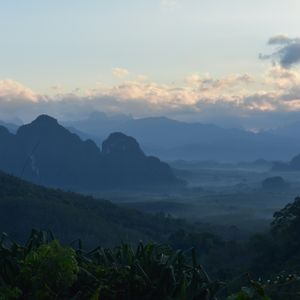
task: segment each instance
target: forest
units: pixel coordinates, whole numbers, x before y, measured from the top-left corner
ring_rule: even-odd
[[[119,206],[110,202],[59,190],[41,187],[2,173],[0,179],[1,228],[7,232],[2,234],[0,248],[0,299],[142,299],[226,299],[298,299],[300,290],[300,243],[298,237],[300,233],[300,197],[275,213],[268,232],[254,235],[247,239],[225,239],[213,232],[207,224],[194,223],[163,214],[150,214]]]

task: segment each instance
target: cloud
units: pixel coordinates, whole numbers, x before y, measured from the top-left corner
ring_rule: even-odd
[[[8,79],[3,79],[5,80],[0,80],[0,97],[1,101],[10,102],[22,102],[27,101],[32,102],[36,102],[38,98],[38,94],[37,94],[30,89],[18,82]]]
[[[117,77],[118,78],[123,78],[128,76],[129,75],[129,71],[127,69],[121,68],[113,68],[112,71],[113,76]]]
[[[295,70],[291,69],[287,69],[283,68],[280,65],[276,65],[272,67],[265,73],[265,84],[270,85],[271,85],[276,88],[281,89],[290,89],[296,86],[300,86],[300,73]]]
[[[296,42],[299,40],[297,39],[292,39],[285,35],[278,35],[271,37],[268,42],[269,45],[283,45],[290,44],[294,42]]]
[[[24,85],[16,81],[9,79],[0,80],[0,118],[4,120],[13,119],[18,119],[21,117],[29,115],[34,112],[37,106],[43,101],[45,101],[45,96],[40,95]]]
[[[274,46],[278,46],[277,47],[276,51],[270,54],[265,55],[260,53],[259,58],[262,59],[271,59],[276,63],[280,64],[282,67],[287,69],[292,67],[297,64],[300,63],[300,38],[289,38],[288,36],[282,35],[278,35],[270,38],[268,42],[268,45]]]
[[[197,74],[192,74],[186,78],[186,82],[194,86],[198,87],[199,91],[203,92],[208,91],[210,90],[214,92],[217,90],[223,90],[230,89],[236,87],[240,87],[240,85],[253,83],[255,79],[248,74],[239,75],[241,74],[230,74],[224,77],[219,79],[213,78],[208,74],[204,75],[206,76],[201,76]]]
[[[283,119],[291,115],[300,117],[300,73],[295,69],[287,69],[279,64],[272,66],[261,75],[254,77],[249,74],[230,74],[220,77],[214,77],[208,74],[191,74],[180,82],[168,84],[157,83],[148,79],[124,80],[120,83],[112,86],[99,85],[87,90],[75,89],[67,94],[62,87],[51,89],[51,95],[39,94],[20,83],[10,80],[0,80],[0,119],[10,120],[21,117],[24,121],[30,121],[38,115],[44,113],[52,115],[62,120],[75,119],[82,119],[94,111],[102,111],[113,114],[126,113],[135,117],[158,116],[163,115],[182,120],[208,122],[223,125],[255,127],[275,125],[279,117]]]

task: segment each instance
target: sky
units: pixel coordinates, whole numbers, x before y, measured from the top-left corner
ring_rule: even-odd
[[[281,126],[300,117],[300,2],[296,0],[209,0],[63,0],[29,0],[25,1],[11,0],[0,0],[0,119],[13,121],[19,119],[27,121],[41,113],[48,113],[61,119],[84,118],[92,111],[97,110],[113,114],[126,113],[136,117],[159,116],[163,115],[180,120],[216,123],[225,126],[234,126],[257,129]]]

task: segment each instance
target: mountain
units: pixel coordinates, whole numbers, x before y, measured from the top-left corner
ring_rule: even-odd
[[[124,184],[131,186],[136,184],[145,185],[150,182],[155,185],[180,183],[180,180],[176,179],[176,178],[168,164],[161,162],[158,158],[151,156],[146,156],[135,139],[119,132],[117,133],[113,133],[102,143],[102,153],[105,162],[106,176],[112,177],[116,186]]]
[[[92,140],[96,142],[97,145],[101,145],[101,142],[99,142],[104,140],[104,138],[100,138],[96,136],[91,135],[81,131],[73,127],[65,127],[66,129],[72,133],[76,134],[80,139],[84,141],[88,140]]]
[[[96,113],[85,120],[78,122],[72,122],[72,126],[80,130],[89,134],[97,135],[97,127],[99,140],[109,132],[116,131],[121,131],[137,139],[141,144],[146,153],[157,156],[165,160],[174,160],[178,159],[193,160],[214,160],[227,162],[248,161],[252,161],[257,159],[278,160],[287,160],[300,149],[300,139],[288,136],[283,136],[270,132],[253,133],[242,129],[230,128],[223,128],[212,124],[192,123],[181,122],[164,117],[160,117],[133,119],[129,117],[118,118]]]
[[[95,138],[99,141],[103,141],[104,137],[115,131],[121,131],[123,124],[133,119],[129,116],[121,114],[117,115],[109,116],[102,112],[95,111],[89,115],[86,119],[69,121],[64,122],[63,125],[68,128],[72,128],[72,130],[79,130],[82,136],[84,133],[90,136]]]
[[[262,188],[266,190],[273,191],[283,191],[288,189],[289,188],[289,184],[280,176],[276,176],[272,177],[269,177],[263,180],[262,183]]]
[[[0,126],[6,127],[11,133],[16,133],[16,132],[19,127],[18,125],[12,123],[8,123],[0,120]]]
[[[103,246],[114,245],[122,241],[134,242],[135,243],[140,240],[161,240],[167,234],[188,226],[180,220],[174,220],[160,216],[154,216],[150,215],[130,209],[122,208],[107,201],[77,194],[43,187],[35,185],[4,173],[0,171],[0,231],[5,232],[18,241],[21,242],[25,240],[29,232],[34,228],[38,228],[52,231],[56,237],[62,239],[63,242],[70,242],[80,237],[86,247],[93,247],[99,244]]]
[[[271,133],[280,136],[288,137],[293,138],[300,138],[300,133],[299,135],[300,129],[300,122],[292,122],[292,123],[276,128],[269,131]]]
[[[56,119],[43,114],[31,123],[20,127],[15,135],[3,127],[0,128],[0,169],[39,184],[75,190],[93,190],[142,186],[152,186],[175,185],[181,183],[175,176],[169,166],[156,158],[146,156],[140,148],[136,140],[121,133],[111,134],[103,143],[102,150],[91,140],[82,141],[77,135],[72,133],[58,123]]]
[[[295,156],[291,159],[291,161],[287,163],[283,162],[276,162],[273,164],[272,171],[300,171],[300,154],[299,154]]]

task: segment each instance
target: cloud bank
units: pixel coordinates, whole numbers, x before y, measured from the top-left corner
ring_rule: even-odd
[[[143,76],[137,76],[131,80],[127,80],[129,73],[131,78],[135,77],[127,69],[115,68],[111,72],[122,82],[112,86],[98,85],[83,92],[79,87],[70,93],[63,92],[64,88],[52,89],[56,94],[49,95],[37,93],[22,84],[12,80],[0,80],[0,120],[12,120],[16,118],[21,118],[25,121],[30,121],[38,115],[44,113],[52,115],[62,120],[87,117],[92,111],[101,111],[111,114],[130,114],[135,117],[158,116],[166,116],[181,120],[207,122],[230,126],[241,126],[249,128],[263,128],[276,127],[289,120],[299,119],[300,113],[300,72],[294,67],[300,60],[298,49],[300,42],[298,38],[290,38],[286,36],[279,35],[270,38],[268,44],[277,47],[275,52],[265,57],[276,61],[263,74],[254,76],[250,74],[229,74],[219,78],[206,74],[194,73],[187,76],[179,82],[167,84],[158,83]]]
[[[87,90],[83,96],[75,93],[61,93],[53,96],[39,94],[19,83],[11,80],[0,80],[0,118],[5,120],[20,118],[27,121],[42,113],[47,113],[62,119],[83,118],[93,111],[102,111],[113,114],[120,113],[130,114],[136,117],[155,116],[163,115],[184,120],[231,124],[239,126],[255,127],[258,116],[271,122],[272,116],[285,115],[300,112],[300,73],[294,70],[284,68],[278,65],[270,68],[259,79],[247,74],[230,74],[221,78],[214,78],[208,75],[193,74],[185,78],[181,84],[161,84],[147,80],[125,81],[120,84],[106,88],[98,87]],[[261,126],[268,126],[268,124],[261,124]],[[277,122],[275,116],[273,121]]]

